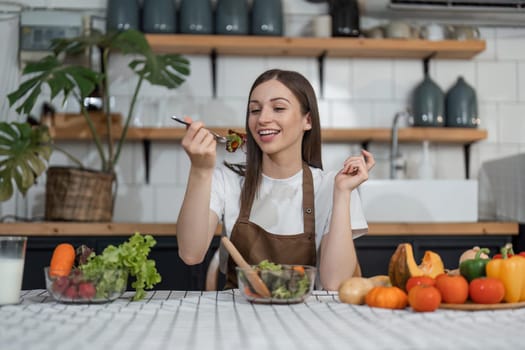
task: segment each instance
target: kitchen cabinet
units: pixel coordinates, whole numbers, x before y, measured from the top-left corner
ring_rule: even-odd
[[[432,250],[441,256],[447,268],[456,268],[462,252],[475,246],[488,247],[494,254],[501,247],[512,240],[513,235],[460,235],[454,236],[432,235],[421,235],[381,236],[370,235],[359,238],[355,242],[358,257],[363,275],[367,277],[380,274],[387,274],[389,261],[398,244],[407,242],[412,244],[416,261],[420,261],[426,250]],[[215,251],[219,246],[220,241],[218,235],[214,238],[203,263],[189,267],[179,258],[176,237],[155,236],[157,243],[150,253],[150,257],[156,261],[157,268],[162,277],[162,281],[154,288],[165,290],[204,290],[205,278],[208,265]],[[83,244],[93,247],[98,254],[109,244],[118,245],[128,238],[117,236],[102,237],[98,236],[73,236],[53,237],[31,236],[28,240],[24,272],[23,289],[34,289],[45,288],[43,269],[48,266],[54,248],[58,243],[69,242],[76,247]],[[219,286],[223,285],[224,276],[220,275]]]
[[[204,286],[207,267],[220,242],[221,227],[219,226],[203,263],[192,266],[186,265],[179,257],[174,223],[114,223],[34,222],[36,223],[0,223],[0,235],[23,235],[29,237],[28,241],[23,285],[23,289],[45,288],[43,268],[48,265],[54,248],[58,243],[69,242],[75,246],[85,244],[100,252],[109,244],[118,244],[124,241],[135,231],[152,234],[157,241],[157,245],[152,249],[151,256],[155,260],[163,281],[156,286],[157,289],[202,290]],[[364,276],[387,273],[389,259],[399,243],[408,242],[413,243],[415,259],[421,259],[425,250],[433,250],[441,255],[446,267],[455,268],[460,255],[463,251],[476,245],[490,248],[493,253],[507,242],[513,242],[518,251],[525,250],[518,242],[524,229],[514,222],[477,222],[475,223],[369,223],[369,234],[354,241]],[[219,285],[224,282],[224,275],[219,278]]]
[[[161,237],[155,236],[157,243],[150,253],[150,258],[155,260],[157,269],[162,277],[162,281],[156,285],[154,289],[167,290],[204,290],[206,270],[214,251],[219,247],[219,237],[215,237],[212,243],[203,263],[191,266],[186,265],[179,257],[176,237]],[[71,243],[75,247],[84,244],[94,249],[99,254],[110,244],[117,245],[127,240],[128,237],[116,236],[66,236],[57,237],[29,236],[27,244],[23,283],[22,289],[40,289],[45,288],[44,267],[48,266],[54,249],[57,244],[65,242]]]

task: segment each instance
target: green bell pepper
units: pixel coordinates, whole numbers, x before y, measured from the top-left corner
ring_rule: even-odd
[[[488,255],[490,252],[488,248],[482,248],[476,252],[474,259],[465,260],[461,263],[459,267],[461,275],[466,278],[469,282],[476,278],[486,276],[486,264],[492,259],[483,259],[479,256],[483,253]]]

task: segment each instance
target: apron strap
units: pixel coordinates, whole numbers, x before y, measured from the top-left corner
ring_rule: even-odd
[[[310,233],[315,235],[315,206],[313,178],[312,173],[307,163],[303,161],[303,213],[304,233]]]

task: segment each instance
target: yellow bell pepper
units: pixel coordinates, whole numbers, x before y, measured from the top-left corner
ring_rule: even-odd
[[[486,273],[488,277],[492,277],[500,279],[503,283],[505,288],[505,292],[504,301],[510,303],[525,301],[525,257],[521,256],[516,256],[508,257],[508,248],[502,248],[502,259],[494,259],[487,263],[486,268]]]

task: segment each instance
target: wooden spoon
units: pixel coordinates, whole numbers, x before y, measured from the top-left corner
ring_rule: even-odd
[[[249,265],[229,239],[228,237],[224,236],[222,238],[222,242],[224,246],[234,261],[239,267],[243,268],[246,276],[250,284],[254,289],[256,293],[265,298],[270,298],[271,294],[268,288],[264,282],[259,276],[255,270]]]

